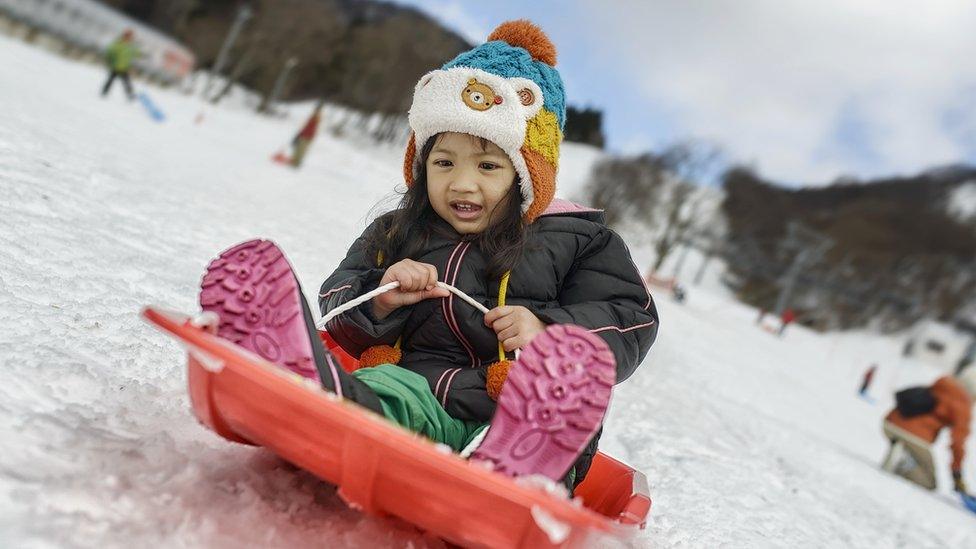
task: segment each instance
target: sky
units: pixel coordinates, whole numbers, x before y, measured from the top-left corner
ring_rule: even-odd
[[[545,29],[559,51],[558,67],[565,83],[568,104],[603,109],[609,150],[627,155],[655,149],[690,138],[721,147],[728,161],[750,166],[766,177],[790,186],[827,184],[841,177],[867,178],[918,172],[934,166],[958,162],[976,162],[976,2],[966,0],[819,0],[815,2],[792,0],[685,0],[525,2],[518,0],[471,2],[459,0],[398,0],[422,9],[475,44],[482,42],[496,25],[509,19],[528,18]]]

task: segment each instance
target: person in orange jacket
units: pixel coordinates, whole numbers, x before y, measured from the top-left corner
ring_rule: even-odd
[[[951,434],[952,463],[951,467],[955,491],[968,496],[966,485],[963,479],[963,466],[966,440],[969,434],[973,400],[976,395],[976,368],[967,368],[956,377],[948,376],[940,378],[930,387],[913,389],[924,404],[928,398],[928,404],[915,405],[916,410],[911,410],[912,406],[903,404],[890,412],[886,417],[883,424],[884,435],[891,441],[891,446],[882,466],[884,470],[894,473],[930,490],[936,489],[936,478],[931,447],[942,428],[949,427]],[[904,453],[910,458],[906,460]]]

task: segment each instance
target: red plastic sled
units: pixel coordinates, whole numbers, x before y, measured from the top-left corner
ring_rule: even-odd
[[[587,547],[604,536],[627,538],[643,527],[651,505],[645,475],[599,452],[585,481],[575,490],[583,505],[523,485],[472,464],[424,438],[321,390],[314,382],[296,376],[239,347],[190,324],[188,317],[147,307],[142,316],[188,346],[189,391],[196,418],[221,436],[233,441],[267,447],[281,457],[338,487],[338,494],[348,505],[366,512],[399,517],[454,544],[473,547]],[[348,369],[354,360],[346,354],[345,365]]]

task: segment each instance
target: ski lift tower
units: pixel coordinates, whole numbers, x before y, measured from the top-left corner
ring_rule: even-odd
[[[796,251],[791,265],[783,277],[775,308],[775,313],[781,317],[790,302],[797,280],[804,269],[809,266],[818,262],[833,245],[833,240],[795,221],[791,221],[788,226],[788,233],[783,247]]]
[[[236,14],[235,19],[223,43],[213,66],[209,73],[207,82],[202,95],[209,98],[215,75],[219,75],[227,61],[230,51],[247,21],[252,18],[253,12],[247,4],[243,4],[238,10]]]

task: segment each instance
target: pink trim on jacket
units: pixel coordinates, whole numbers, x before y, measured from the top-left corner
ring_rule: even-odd
[[[447,299],[442,299],[442,312],[450,330],[455,334],[455,337],[459,337],[450,319],[450,315],[448,305],[453,295],[453,293],[449,295]],[[464,245],[463,241],[458,243],[452,252],[444,268],[443,277],[445,283],[449,283],[448,278],[450,274],[451,267],[458,250]],[[435,390],[435,398],[437,394]]]
[[[444,378],[451,369],[447,369],[443,371],[436,384],[435,383],[434,393],[435,399],[437,396],[440,392],[440,388]]]
[[[453,307],[454,294],[452,293],[442,305],[446,320],[449,326],[469,355],[472,368],[477,367],[479,363],[473,348],[464,336],[454,316]],[[452,276],[451,280],[447,283],[453,286],[455,285],[460,271],[460,267],[464,256],[472,243],[462,241],[456,248],[449,259],[446,269],[445,278]],[[452,262],[456,254],[460,249],[460,253],[454,266],[453,275],[451,273]]]
[[[592,333],[596,333],[604,331],[615,330],[619,332],[624,333],[638,329],[651,326],[655,324],[655,320],[650,322],[630,327],[631,328],[622,329],[616,326],[607,326],[599,328],[588,330]]]
[[[628,259],[630,259],[631,264],[634,269],[636,274],[642,285],[648,298],[648,300],[643,309],[648,311],[653,301],[653,300],[646,283],[634,261],[632,257]]]
[[[321,298],[325,298],[332,294],[333,293],[350,288],[353,286],[351,285],[345,285],[340,287],[334,288],[323,294],[319,294],[320,299]]]
[[[445,383],[443,393],[441,400],[442,407],[446,408],[446,401],[449,391],[450,385],[451,385],[456,374],[460,372],[462,368],[456,368],[452,373]]]

